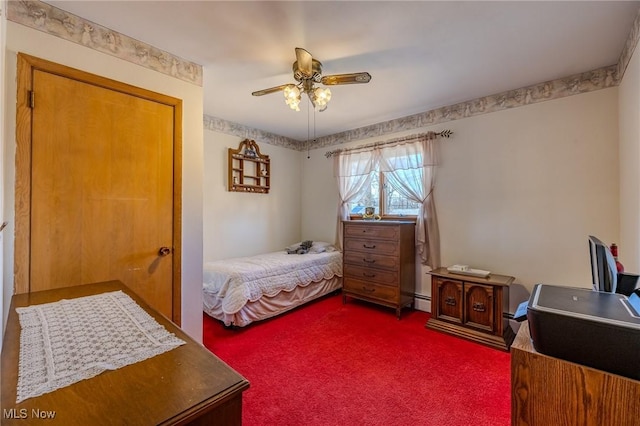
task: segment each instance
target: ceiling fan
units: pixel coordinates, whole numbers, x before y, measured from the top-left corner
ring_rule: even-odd
[[[315,109],[319,111],[325,111],[328,102],[331,98],[331,91],[327,88],[315,87],[319,83],[329,86],[334,85],[368,83],[371,79],[371,75],[367,72],[328,75],[322,77],[322,64],[318,60],[314,59],[310,53],[302,48],[295,48],[296,57],[297,59],[293,64],[293,73],[294,79],[299,83],[295,84],[291,83],[253,92],[252,96],[261,96],[283,90],[287,105],[292,109],[300,112],[299,105],[302,93],[306,93]]]

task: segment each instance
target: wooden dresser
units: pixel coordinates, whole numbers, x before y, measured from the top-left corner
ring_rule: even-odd
[[[242,393],[250,384],[241,376],[159,313],[152,309],[120,282],[112,281],[23,294],[13,296],[3,342],[2,356],[1,399],[2,425],[23,425],[39,423],[66,425],[185,425],[242,425]],[[111,371],[106,371],[90,379],[84,380],[43,395],[16,403],[16,394],[20,340],[20,325],[15,308],[108,292],[121,290],[130,296],[159,323],[187,343],[174,349],[146,360]]]
[[[511,348],[511,424],[515,426],[546,426],[550,425],[567,426],[636,425],[640,424],[640,381],[635,380],[588,367],[537,352],[532,344],[529,331],[528,322],[524,321],[521,326]]]
[[[412,306],[414,301],[416,269],[415,264],[415,223],[398,221],[344,221],[343,263],[343,303],[346,303],[347,296],[394,308],[399,319],[403,307]]]
[[[508,311],[509,297],[509,287],[515,277],[493,274],[486,278],[467,276],[451,273],[445,268],[439,268],[431,272],[432,280],[432,303],[431,316],[426,325],[429,328],[453,334],[503,350],[508,351],[515,335],[509,324],[503,318],[503,312]]]

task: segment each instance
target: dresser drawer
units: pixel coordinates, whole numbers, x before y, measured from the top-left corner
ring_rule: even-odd
[[[399,244],[397,241],[385,240],[372,240],[349,238],[345,238],[344,243],[344,248],[346,252],[353,251],[378,254],[379,255],[397,255],[399,252]]]
[[[402,308],[414,305],[414,300],[416,272],[415,267],[415,223],[404,221],[343,221],[343,304],[348,297],[363,300],[380,305],[394,308],[399,319]]]
[[[373,225],[351,224],[347,224],[345,227],[345,237],[353,237],[382,239],[397,240],[399,236],[399,228],[396,226],[379,226]]]
[[[343,272],[344,276],[355,278],[365,281],[372,281],[383,284],[397,286],[397,273],[395,272],[382,270],[366,267],[357,266],[349,264],[345,264],[343,267]]]
[[[360,295],[364,297],[377,299],[393,303],[396,303],[398,299],[398,289],[399,288],[376,284],[347,277],[345,277],[343,283],[343,291],[344,291]]]
[[[397,256],[381,255],[374,253],[364,253],[352,251],[344,252],[344,264],[352,264],[358,266],[363,266],[396,271],[399,269],[399,259]]]

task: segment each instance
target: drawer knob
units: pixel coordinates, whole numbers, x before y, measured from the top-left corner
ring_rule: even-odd
[[[472,309],[475,311],[480,312],[485,312],[486,310],[485,304],[480,302],[474,302],[473,305]]]
[[[363,285],[362,290],[366,292],[371,293],[375,292],[375,288],[368,288],[364,286]]]
[[[363,262],[368,263],[375,263],[375,259],[369,259],[363,258],[363,260],[362,258]]]
[[[376,248],[376,247],[375,243],[374,245],[371,245],[363,244],[363,247],[368,249],[372,249]]]
[[[367,277],[372,278],[376,276],[375,274],[368,274],[370,273],[363,272],[363,276]]]
[[[445,301],[445,304],[450,306],[454,306],[456,305],[456,301],[454,297],[448,296],[450,297],[446,297],[444,303]]]

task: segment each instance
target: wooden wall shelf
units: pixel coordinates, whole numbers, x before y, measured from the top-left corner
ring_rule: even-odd
[[[246,139],[239,144],[238,149],[228,148],[228,191],[235,192],[262,193],[268,193],[270,188],[270,160],[268,155],[262,155],[257,144],[254,140]]]

